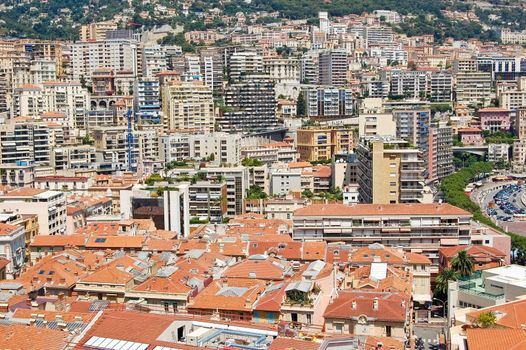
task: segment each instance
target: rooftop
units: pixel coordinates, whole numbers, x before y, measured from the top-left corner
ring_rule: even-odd
[[[374,216],[381,217],[386,215],[393,216],[441,216],[445,215],[454,216],[472,216],[469,212],[449,204],[445,203],[441,204],[432,203],[430,204],[356,204],[352,205],[338,204],[312,204],[306,207],[298,209],[294,212],[294,217],[309,216],[317,216],[321,217],[332,216]]]

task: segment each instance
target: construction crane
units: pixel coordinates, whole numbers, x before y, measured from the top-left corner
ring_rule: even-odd
[[[133,171],[133,143],[134,139],[133,134],[133,125],[132,127],[133,119],[133,112],[132,108],[128,108],[127,115],[127,141],[128,163],[128,169],[129,171]]]

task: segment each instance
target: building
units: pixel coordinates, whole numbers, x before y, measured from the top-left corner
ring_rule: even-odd
[[[167,70],[167,59],[166,50],[164,46],[156,45],[151,46],[142,48],[142,74],[143,78],[148,79],[152,79],[156,78],[157,74]]]
[[[25,187],[5,193],[0,196],[0,210],[12,212],[20,214],[36,214],[38,217],[38,221],[40,229],[39,233],[43,235],[61,235],[66,234],[66,198],[63,192]]]
[[[510,111],[502,108],[488,107],[479,110],[479,117],[481,129],[484,131],[495,132],[507,132],[511,130],[511,116]]]
[[[156,183],[152,186],[144,185],[136,185],[130,190],[124,190],[120,191],[120,213],[124,219],[152,219],[158,229],[168,230],[177,232],[180,237],[187,237],[190,232],[190,219],[189,184],[169,185],[160,183]]]
[[[458,281],[450,283],[448,293],[448,300],[450,304],[449,308],[467,307],[476,308],[482,308],[501,304],[517,300],[526,294],[525,282],[526,270],[524,266],[516,265],[507,265],[484,270],[476,272],[468,278],[464,278]]]
[[[361,199],[363,203],[385,204],[431,202],[424,192],[424,169],[419,150],[408,146],[405,141],[393,141],[377,139],[372,139],[360,144],[356,150],[358,165],[358,181]]]
[[[488,146],[487,157],[487,161],[490,162],[503,162],[507,163],[509,160],[510,149],[510,145],[506,143],[489,143]]]
[[[226,89],[224,95],[224,100],[225,106],[220,109],[220,113],[217,124],[221,131],[230,132],[250,132],[267,131],[278,127],[278,121],[276,117],[276,100],[274,86],[274,82],[265,76],[246,76],[242,81],[229,85]]]
[[[380,292],[366,291],[346,291],[344,290],[339,292],[337,297],[332,304],[329,304],[323,316],[325,321],[325,325],[327,333],[366,335],[388,337],[406,341],[410,335],[409,330],[411,323],[411,313],[410,295],[403,293]]]
[[[160,117],[161,105],[160,98],[161,98],[159,81],[153,78],[149,79],[142,78],[135,81],[134,90],[134,104],[135,120],[142,124],[157,124],[161,123],[161,115]]]
[[[263,59],[261,55],[256,52],[252,51],[239,51],[231,54],[227,63],[227,69],[228,75],[231,80],[239,80],[247,75],[258,74],[262,73],[264,68],[263,63]]]
[[[349,65],[347,58],[347,51],[333,49],[320,52],[319,57],[319,61],[318,82],[320,85],[339,86],[344,86],[347,82],[347,73]]]
[[[440,123],[432,125],[429,129],[429,139],[428,143],[429,147],[427,166],[428,164],[427,175],[428,181],[435,181],[443,178],[454,172],[452,147],[453,145],[453,140],[452,127]]]
[[[463,129],[458,129],[458,134],[463,145],[481,145],[484,143],[484,139],[482,134],[482,130],[478,128],[461,128]]]
[[[354,115],[354,105],[355,101],[351,89],[322,87],[318,87],[316,88],[310,88],[303,91],[305,103],[306,116],[323,119],[327,119],[331,118],[338,119],[348,118]]]
[[[430,76],[430,101],[435,102],[448,102],[452,101],[453,94],[453,77],[451,73],[446,71],[440,71],[438,72],[432,72]]]
[[[103,68],[111,68],[114,72],[127,71],[131,71],[134,76],[138,76],[139,68],[139,47],[136,41],[128,39],[110,39],[106,40],[85,42],[76,42],[71,45],[71,63],[73,79],[79,81],[82,77],[86,79],[91,78],[92,74],[96,69]]]
[[[7,279],[15,279],[22,271],[26,255],[25,248],[25,231],[23,225],[15,225],[0,223],[0,258],[6,259],[9,261],[5,267],[5,274]]]
[[[112,21],[105,21],[92,23],[86,25],[82,25],[80,31],[80,39],[82,42],[95,41],[102,41],[106,39],[107,32],[117,30],[118,26],[116,22]]]
[[[429,138],[431,119],[431,110],[396,110],[391,113],[393,113],[393,117],[396,123],[396,137],[406,141],[410,144],[414,145],[420,152],[420,156],[424,164],[425,170],[424,176],[428,177],[427,168],[428,168],[429,152],[430,145],[429,144]]]
[[[199,181],[189,186],[189,213],[192,220],[203,222],[208,222],[216,224],[221,223],[226,216],[227,210],[227,187],[225,182],[208,180],[210,181]]]
[[[188,135],[189,151],[190,158],[201,160],[208,160],[211,164],[218,165],[238,165],[241,161],[241,152],[242,136],[238,134],[230,134],[219,132],[215,132],[208,134]]]
[[[334,127],[321,126],[317,127],[305,127],[297,129],[296,134],[296,147],[302,161],[310,161],[329,160],[336,154],[343,154],[350,153],[353,149],[355,138],[354,129],[350,127]]]
[[[506,265],[507,255],[498,249],[488,246],[474,245],[469,246],[465,246],[445,247],[440,249],[439,254],[440,270],[451,268],[451,264],[454,258],[457,257],[460,251],[465,251],[473,260],[473,270],[476,271],[484,270],[498,267]]]
[[[494,95],[492,91],[492,76],[491,72],[481,72],[461,71],[456,74],[455,97],[457,103],[465,105],[475,105],[479,104],[484,107],[489,105]]]
[[[526,139],[526,107],[523,107],[516,110],[516,114],[514,126],[514,130],[517,137],[521,140],[522,140]]]
[[[181,83],[170,85],[166,85],[163,90],[162,107],[164,118],[164,124],[170,130],[174,130],[196,132],[204,132],[206,133],[214,131],[215,125],[215,117],[213,97],[211,88],[199,82],[179,82]]]
[[[366,246],[372,243],[379,243],[386,246],[397,246],[408,252],[416,252],[426,255],[435,267],[434,273],[438,272],[439,259],[438,252],[441,247],[463,244],[469,244],[470,240],[471,227],[470,223],[472,215],[461,209],[448,204],[357,204],[353,205],[337,204],[313,204],[304,208],[296,210],[293,217],[293,240],[322,239],[328,241],[341,241],[348,242],[356,246]]]
[[[422,71],[402,71],[399,70],[391,72],[390,77],[391,84],[390,93],[393,96],[402,96],[406,98],[421,99],[426,97],[429,82],[428,81],[429,78],[426,72]]]
[[[509,88],[502,91],[498,90],[497,95],[499,102],[499,106],[504,109],[511,110],[526,106],[526,77],[520,77],[517,83],[515,88]]]
[[[292,191],[302,191],[302,173],[301,169],[290,169],[287,167],[275,167],[270,170],[269,177],[269,192],[271,196],[284,196],[288,194]]]

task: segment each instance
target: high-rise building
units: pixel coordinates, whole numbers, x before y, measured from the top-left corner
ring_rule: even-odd
[[[318,81],[321,85],[344,86],[347,82],[348,60],[346,51],[342,50],[331,49],[331,50],[322,51],[319,55],[319,64]]]
[[[391,73],[391,86],[390,91],[391,95],[396,96],[403,96],[407,98],[411,98],[416,99],[421,98],[425,98],[427,93],[428,83],[428,76],[426,72],[418,71],[395,71]]]
[[[488,106],[494,96],[492,89],[492,77],[491,72],[479,72],[461,71],[456,74],[456,85],[455,90],[456,96],[455,96],[457,103],[465,105],[476,104],[480,104],[483,106]]]
[[[135,81],[134,95],[135,117],[141,123],[148,123],[157,124],[161,122],[160,112],[161,108],[160,97],[160,85],[158,79],[153,79],[143,78]]]
[[[243,77],[247,75],[261,73],[263,72],[263,57],[256,52],[248,51],[242,51],[240,52],[234,52],[230,57],[227,67],[228,75],[230,79],[234,80],[238,80]]]
[[[411,147],[404,141],[377,138],[375,139],[365,140],[357,147],[356,151],[358,162],[358,180],[361,202],[379,204],[408,203],[417,203],[427,201],[424,195],[424,169],[419,150]]]
[[[428,145],[429,145],[427,166],[428,164],[427,175],[428,181],[432,181],[439,180],[451,174],[454,170],[453,161],[452,142],[453,138],[452,127],[440,123],[431,126],[429,129],[429,138]]]
[[[310,117],[331,118],[344,118],[352,116],[354,113],[354,105],[355,101],[351,89],[339,88],[319,87],[317,88],[310,88],[303,91],[305,103],[306,103],[306,115]]]
[[[516,110],[516,114],[514,127],[515,133],[520,140],[525,140],[526,138],[526,107],[521,107]]]
[[[429,129],[431,121],[431,110],[396,110],[391,113],[393,113],[393,117],[396,123],[396,137],[399,139],[404,140],[415,146],[420,152],[420,156],[424,164],[425,173],[424,174],[427,178],[427,163],[429,155]]]
[[[158,73],[167,70],[167,59],[166,52],[164,47],[159,45],[155,45],[148,47],[144,47],[142,51],[142,74],[143,78],[154,79]]]
[[[278,121],[276,117],[276,102],[274,86],[274,82],[266,76],[258,75],[246,76],[242,81],[229,85],[226,89],[224,95],[224,101],[225,107],[220,110],[220,115],[218,119],[218,125],[222,131],[231,132],[255,132],[268,130],[278,127]]]
[[[450,102],[452,99],[453,83],[453,79],[452,74],[446,71],[440,71],[438,72],[432,72],[430,78],[430,100],[433,102]]]
[[[214,129],[215,118],[213,97],[211,88],[197,81],[191,82],[181,82],[177,84],[165,86],[163,92],[163,99],[162,106],[165,126],[170,130],[181,130],[197,132],[212,132]]]
[[[50,133],[46,123],[37,123],[33,121],[15,122],[0,125],[0,164],[14,164],[21,161],[31,164],[44,165],[49,165],[50,157]]]

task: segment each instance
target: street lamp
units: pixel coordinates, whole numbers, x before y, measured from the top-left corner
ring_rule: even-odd
[[[444,325],[443,332],[445,339],[446,350],[447,348],[448,341],[447,340],[448,324],[448,320],[446,316],[446,304],[447,302],[437,298],[432,298],[433,301],[437,301],[441,303],[443,307],[443,311],[442,315],[444,319]]]

